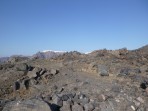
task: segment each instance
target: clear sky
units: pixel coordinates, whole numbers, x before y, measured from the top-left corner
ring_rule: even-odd
[[[9,56],[15,54],[31,55],[38,51],[47,50],[62,50],[66,51],[75,50],[83,52],[88,52],[93,50],[105,48],[110,49],[117,49],[125,47],[129,49],[135,49],[142,46],[148,44],[148,0],[0,0],[0,56]]]

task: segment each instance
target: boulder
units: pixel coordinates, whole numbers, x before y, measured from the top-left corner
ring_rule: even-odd
[[[28,71],[27,75],[31,80],[31,78],[35,78],[40,76],[40,71],[41,73],[42,69],[38,67],[35,67],[32,71]]]
[[[101,76],[109,76],[108,69],[108,67],[104,65],[98,65],[98,74]]]
[[[24,63],[22,64],[17,64],[16,66],[16,70],[19,71],[27,71],[28,69],[28,65]]]
[[[51,111],[51,110],[47,103],[41,100],[37,99],[30,99],[28,100],[20,101],[16,101],[8,103],[4,108],[2,111]]]
[[[25,89],[29,89],[30,83],[30,79],[25,79],[23,80],[19,80],[15,82],[14,81],[13,90],[15,91],[23,89],[27,90]]]
[[[30,79],[33,78],[37,77],[37,76],[36,72],[33,71],[29,71],[27,74],[27,75]]]

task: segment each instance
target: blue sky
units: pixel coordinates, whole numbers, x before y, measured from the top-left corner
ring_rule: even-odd
[[[75,50],[83,52],[88,52],[93,50],[105,48],[110,49],[117,49],[125,47],[129,49],[135,49],[147,44],[148,44],[148,0],[0,0],[0,56],[9,56],[15,54],[31,55],[38,51],[47,50],[62,50],[66,51]]]

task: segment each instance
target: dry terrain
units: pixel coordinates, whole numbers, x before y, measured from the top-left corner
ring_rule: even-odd
[[[88,54],[83,54],[75,51],[66,53],[57,57],[49,59],[32,58],[30,59],[20,59],[20,57],[18,61],[16,56],[10,61],[0,64],[0,111],[148,111],[148,50],[148,45],[143,47],[132,51],[126,49],[114,50],[97,50],[92,52]]]

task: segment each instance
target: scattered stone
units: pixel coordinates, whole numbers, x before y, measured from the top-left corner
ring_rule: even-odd
[[[85,111],[93,111],[94,110],[94,106],[90,103],[86,104],[84,106]]]
[[[146,108],[142,107],[141,107],[136,110],[138,111],[146,111]]]
[[[51,89],[54,91],[58,89],[58,86],[56,85],[54,85]]]
[[[98,99],[98,101],[102,102],[107,100],[108,98],[108,96],[103,94],[100,94],[97,99]]]
[[[136,100],[133,100],[133,102],[137,108],[138,107],[140,106],[140,102]]]
[[[101,110],[99,111],[114,111],[112,107],[112,106],[105,102],[101,102],[100,104],[100,108]]]
[[[48,96],[46,96],[42,99],[45,99],[43,100],[49,103],[51,102],[52,98],[49,94]]]
[[[99,107],[100,103],[98,100],[92,100],[94,101],[90,100],[93,105],[95,108],[98,107]]]
[[[71,109],[70,104],[65,101],[63,101],[63,107],[60,108],[60,111],[71,111]]]
[[[58,70],[54,69],[52,69],[51,68],[50,73],[54,75],[58,73]]]
[[[136,109],[133,105],[131,106],[132,110],[134,110],[135,111]]]
[[[141,71],[139,68],[135,68],[137,69],[134,69],[134,73],[138,74],[142,72]]]
[[[138,97],[137,100],[142,103],[144,103],[144,100],[140,97]]]
[[[49,79],[52,79],[53,75],[48,73],[46,73],[41,76],[45,83],[46,82],[47,83]]]
[[[6,105],[7,101],[3,99],[0,99],[0,111],[2,111],[3,107]]]
[[[64,92],[64,87],[60,88],[58,91],[60,94],[63,90]]]
[[[72,100],[77,103],[80,103],[79,96],[77,94]]]
[[[67,96],[71,99],[73,99],[75,97],[76,93],[72,92],[73,93],[68,93]]]
[[[124,68],[120,70],[120,72],[119,76],[126,76],[130,74],[130,69],[128,68]]]
[[[121,91],[121,87],[118,85],[113,85],[111,89],[111,91],[118,93]]]
[[[83,111],[83,107],[77,104],[78,103],[73,103],[75,104],[72,106],[72,111]]]
[[[63,103],[62,98],[55,95],[53,98],[53,103],[61,107],[63,106]]]
[[[98,107],[94,107],[96,108],[92,111],[100,111],[102,110]]]
[[[146,82],[142,82],[140,85],[140,86],[142,89],[146,89],[148,87],[148,83]]]
[[[66,95],[62,95],[62,97],[61,97],[63,101],[66,101],[70,98]]]
[[[79,99],[83,99],[87,96],[86,95],[80,92],[78,95]]]
[[[83,105],[88,104],[90,101],[90,99],[86,97],[82,99],[80,99],[80,104]]]
[[[9,99],[13,97],[15,98],[12,103],[9,101],[6,105],[4,100],[0,101],[0,110],[5,106],[4,111],[17,111],[19,110],[24,111],[28,110],[37,111],[46,111],[44,104],[48,105],[48,111],[52,110],[53,111],[135,111],[146,111],[147,109],[148,81],[147,77],[148,73],[144,71],[147,67],[147,55],[141,57],[142,51],[138,55],[136,51],[129,51],[129,54],[117,54],[120,56],[116,56],[116,54],[113,54],[106,50],[105,53],[103,52],[100,57],[98,51],[87,54],[74,54],[67,56],[67,54],[56,58],[48,59],[40,59],[24,61],[15,63],[16,62],[6,65],[5,63],[0,65],[0,79],[1,77],[0,86],[0,98]],[[96,75],[92,73],[96,73],[100,76],[111,76],[106,78],[96,78]],[[119,75],[122,75],[124,77],[116,77],[116,73],[117,75],[119,70]],[[28,64],[33,65],[34,67],[26,65]],[[67,74],[67,76],[63,76],[62,74]],[[140,85],[142,89],[138,89]],[[12,93],[14,88],[15,93]],[[35,97],[37,99],[30,99]],[[60,75],[58,73],[60,69]],[[20,90],[24,88],[26,90]],[[11,67],[12,64],[15,66]],[[43,69],[45,68],[50,70]],[[20,100],[22,101],[15,101]],[[42,109],[39,108],[42,107]]]
[[[33,86],[38,84],[38,83],[35,79],[31,78],[30,80],[29,78],[29,82],[30,86]]]

